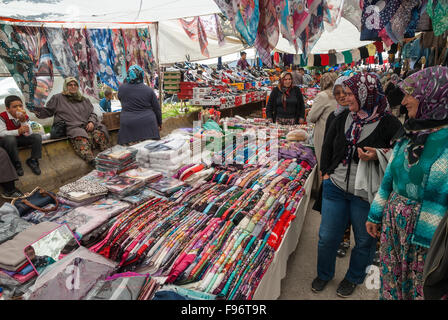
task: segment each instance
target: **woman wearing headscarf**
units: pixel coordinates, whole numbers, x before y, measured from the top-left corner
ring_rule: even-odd
[[[285,125],[304,124],[305,113],[304,100],[300,88],[292,85],[292,74],[289,72],[285,72],[280,75],[279,85],[272,90],[266,108],[266,114],[268,118],[272,119],[273,122]]]
[[[372,73],[360,73],[344,81],[346,100],[349,106],[349,110],[345,110],[334,119],[328,131],[327,136],[332,138],[325,139],[322,151],[321,164],[321,170],[323,178],[323,186],[322,217],[319,231],[317,275],[312,284],[312,291],[317,292],[322,291],[330,280],[334,277],[337,251],[349,220],[354,230],[355,245],[350,255],[350,264],[344,278],[340,283],[337,289],[337,294],[342,297],[347,297],[351,295],[358,284],[363,283],[366,273],[367,266],[371,265],[374,257],[376,244],[375,238],[367,233],[365,225],[370,207],[368,193],[358,193],[355,189],[355,182],[357,175],[357,167],[362,165],[362,160],[372,167],[377,167],[378,148],[390,148],[391,139],[401,127],[401,123],[388,112],[388,104],[378,77]]]
[[[149,139],[160,139],[160,132],[162,125],[162,115],[160,106],[156,95],[152,88],[143,83],[144,75],[143,69],[136,65],[134,65],[129,68],[126,80],[119,88],[118,93],[118,98],[122,105],[118,143],[122,145],[141,141]]]
[[[380,236],[380,277],[381,281],[380,298],[405,300],[416,299],[423,299],[423,269],[428,249],[435,231],[448,209],[448,68],[439,66],[427,68],[411,75],[398,85],[405,95],[402,104],[407,108],[409,118],[396,136],[397,142],[379,190],[373,201],[366,224],[367,230],[371,236]]]
[[[54,116],[54,124],[61,121],[65,122],[67,135],[70,139],[76,153],[84,160],[94,167],[95,164],[95,157],[92,150],[97,147],[102,151],[109,147],[109,137],[107,129],[98,119],[93,106],[89,99],[83,96],[79,89],[79,84],[77,79],[73,77],[69,77],[64,80],[63,92],[55,95],[48,101],[45,108],[37,107],[32,110],[36,115],[40,119]]]
[[[321,92],[318,93],[314,99],[313,104],[306,118],[307,122],[315,123],[314,134],[314,147],[318,165],[318,169],[320,173],[320,160],[326,125],[327,117],[337,108],[337,102],[332,93],[334,83],[337,78],[337,74],[333,72],[327,72],[322,75],[320,82]]]

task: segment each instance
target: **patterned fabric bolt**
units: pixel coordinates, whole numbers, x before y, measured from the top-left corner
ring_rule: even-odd
[[[96,83],[96,74],[100,67],[97,54],[89,37],[86,29],[65,29],[65,36],[70,46],[79,71],[79,82],[81,90],[84,94],[93,97],[98,100],[98,89]]]
[[[97,72],[100,79],[104,83],[115,90],[119,90],[118,89],[120,83],[117,77],[117,72],[118,70],[114,68],[115,63],[117,60],[114,50],[112,38],[110,30],[106,29],[89,29],[87,32],[96,51],[96,55],[98,60],[99,67]]]
[[[63,76],[64,77],[74,77],[78,78],[79,76],[78,68],[75,59],[68,43],[66,39],[64,34],[64,30],[60,28],[44,28],[44,33],[46,36],[51,55],[54,63],[54,65]]]

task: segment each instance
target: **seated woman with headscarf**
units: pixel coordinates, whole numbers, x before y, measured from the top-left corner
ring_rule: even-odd
[[[162,115],[160,106],[156,95],[153,89],[143,83],[144,73],[143,69],[136,65],[134,65],[129,68],[126,80],[119,88],[118,93],[118,98],[122,105],[118,143],[122,145],[141,141],[149,139],[160,139],[160,132],[162,125]]]
[[[37,107],[32,110],[39,119],[46,118],[54,116],[54,123],[64,121],[66,125],[66,132],[73,146],[76,153],[84,160],[94,167],[95,163],[95,157],[92,150],[97,146],[102,151],[106,150],[109,146],[109,137],[107,129],[98,119],[93,106],[89,99],[83,96],[80,91],[77,79],[73,77],[65,78],[63,92],[55,95],[48,101],[45,108]]]
[[[283,125],[289,125],[300,124],[304,122],[305,114],[304,100],[300,88],[292,85],[292,74],[289,72],[285,72],[281,74],[278,87],[275,87],[272,91],[269,98],[266,109],[266,114],[274,123],[276,122]]]

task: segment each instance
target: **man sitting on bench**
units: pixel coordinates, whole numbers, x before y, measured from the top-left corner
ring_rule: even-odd
[[[30,168],[35,175],[41,175],[38,159],[41,159],[42,147],[42,136],[39,134],[31,134],[29,125],[26,123],[29,119],[24,110],[20,97],[12,95],[5,98],[6,111],[1,113],[0,114],[0,144],[7,152],[19,176],[23,176],[24,172],[19,157],[18,147],[25,146],[31,146],[31,157],[25,161]]]

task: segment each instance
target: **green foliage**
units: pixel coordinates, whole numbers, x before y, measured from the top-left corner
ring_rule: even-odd
[[[185,105],[181,106],[180,102],[175,104],[164,104],[162,107],[162,119],[179,116],[180,115],[185,115],[189,113],[201,110],[203,108],[197,106]]]

